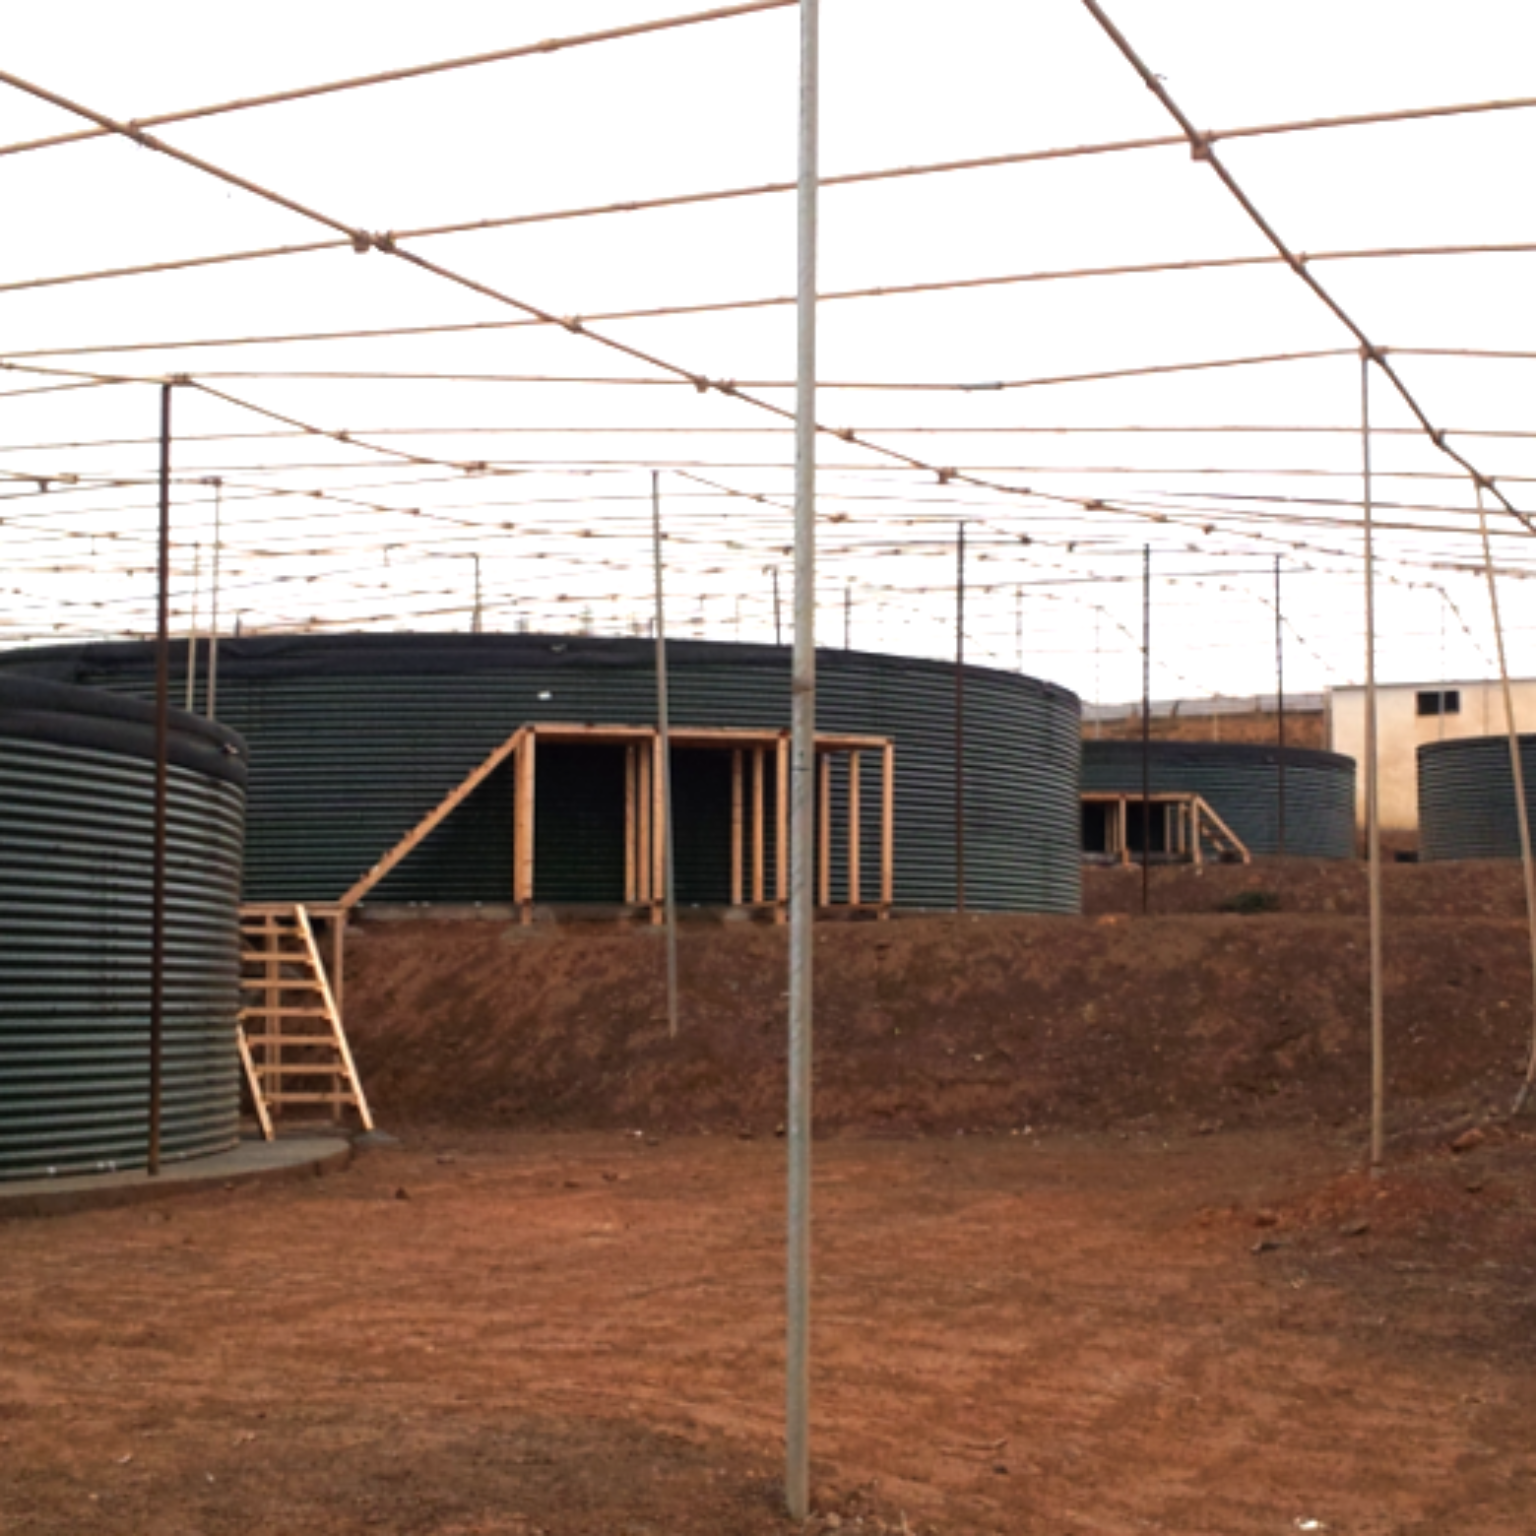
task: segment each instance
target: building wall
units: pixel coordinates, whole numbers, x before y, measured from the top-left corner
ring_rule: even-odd
[[[1378,768],[1381,826],[1385,834],[1418,833],[1417,750],[1422,743],[1458,738],[1502,734],[1506,728],[1500,683],[1487,681],[1378,685]],[[1354,757],[1360,766],[1356,786],[1356,818],[1361,827],[1365,820],[1365,689],[1359,686],[1334,689],[1331,695],[1331,750]],[[1536,679],[1511,681],[1517,728],[1523,732],[1536,731]],[[1419,695],[1456,693],[1456,710],[1438,713],[1420,714]]]
[[[1153,712],[1150,733],[1151,739],[1197,742],[1224,742],[1269,745],[1279,743],[1279,716],[1272,710],[1212,713],[1181,712],[1176,705],[1166,713]],[[1324,710],[1309,709],[1286,712],[1285,739],[1287,746],[1325,750],[1329,742]],[[1141,740],[1142,724],[1139,708],[1113,719],[1083,719],[1084,740]]]

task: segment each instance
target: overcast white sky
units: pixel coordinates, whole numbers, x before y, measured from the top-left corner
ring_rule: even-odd
[[[176,342],[512,320],[507,307],[378,254],[327,251],[164,274],[5,291],[27,280],[325,239],[317,225],[118,138],[0,157],[0,359],[145,378],[187,372],[272,411],[442,461],[420,466],[322,439],[254,437],[275,424],[190,389],[176,393],[179,612],[190,609],[195,543],[206,579],[213,475],[225,481],[224,611],[247,627],[467,625],[478,553],[487,626],[628,628],[645,617],[649,468],[662,467],[676,632],[772,638],[772,564],[787,566],[791,441],[781,422],[558,331],[528,327],[414,337],[187,347]],[[968,651],[1110,701],[1136,693],[1140,546],[1155,546],[1159,697],[1271,689],[1270,560],[1286,560],[1290,686],[1311,689],[1362,675],[1357,361],[1338,357],[1151,378],[986,391],[827,389],[821,419],[1003,485],[1115,503],[1106,511],[936,482],[843,442],[823,442],[823,640],[841,645],[849,587],[853,644],[943,654],[952,648],[953,529],[969,527]],[[161,128],[167,141],[356,227],[396,230],[793,179],[798,17],[791,9]],[[1174,127],[1077,0],[824,1],[824,175],[1169,134]],[[104,113],[129,118],[684,12],[658,3],[196,5],[57,2],[13,19],[1,68]],[[1290,272],[1272,267],[1014,284],[823,304],[821,372],[829,383],[956,385],[1349,346],[1351,338]],[[823,292],[1265,253],[1264,241],[1207,169],[1177,146],[829,189],[823,202]],[[1117,0],[1109,10],[1195,122],[1209,128],[1535,95],[1536,15],[1526,0],[1469,0],[1455,8],[1396,0]],[[0,472],[49,478],[0,488],[0,635],[11,640],[142,631],[149,617],[156,391],[132,384],[17,396],[49,379],[10,372],[0,382]],[[1282,236],[1307,252],[1536,241],[1536,109],[1228,142],[1220,153]],[[405,242],[435,262],[561,316],[790,295],[794,285],[793,199],[783,194]],[[1478,558],[1470,489],[1423,439],[1393,433],[1374,446],[1383,521],[1382,669],[1399,680],[1484,675],[1493,656],[1485,592],[1464,570]],[[1531,253],[1318,262],[1316,272],[1380,345],[1536,352]],[[794,314],[783,307],[589,323],[679,365],[789,404]],[[1397,364],[1438,426],[1536,435],[1532,361],[1403,357]],[[1536,671],[1526,532],[1506,517],[1496,523],[1515,670]],[[1536,507],[1536,436],[1454,439],[1522,507]],[[14,89],[0,89],[0,146],[69,130],[79,121]],[[1376,390],[1378,425],[1409,426],[1403,405]],[[471,478],[450,466],[469,460],[505,471]]]

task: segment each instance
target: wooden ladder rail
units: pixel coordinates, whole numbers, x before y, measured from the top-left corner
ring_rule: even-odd
[[[1251,851],[1202,796],[1192,796],[1195,824],[1195,837],[1197,844],[1201,834],[1201,823],[1208,823],[1212,833],[1212,840],[1220,850],[1225,845],[1244,865],[1252,863]]]
[[[326,972],[322,963],[306,907],[302,903],[295,906],[295,913],[314,975],[317,981],[325,1012],[330,1024],[336,1049],[344,1066],[343,1074],[350,1086],[364,1131],[374,1131],[374,1122]]]
[[[242,1006],[237,1035],[240,1058],[264,1140],[276,1139],[272,1110],[291,1102],[327,1102],[334,1108],[348,1103],[357,1109],[364,1131],[374,1130],[374,1120],[319,951],[307,909],[302,903],[290,906],[267,906],[258,914],[248,914],[242,921],[242,964],[261,965],[261,975],[241,978],[241,990],[261,997],[258,1005]],[[282,1082],[286,1076],[329,1076],[346,1087],[316,1096],[290,1094]],[[282,1063],[283,1046],[327,1049],[336,1059],[327,1064]],[[322,1020],[326,1032],[285,1038],[284,1022],[289,1019]],[[263,1032],[256,1037],[263,1048],[263,1059],[258,1065],[245,1026],[247,1018],[263,1021]],[[309,992],[319,997],[318,1008],[281,1002],[283,993]],[[298,949],[284,949],[285,938],[301,941]],[[246,939],[260,939],[259,949],[245,948]],[[283,975],[284,966],[300,969],[302,975]]]
[[[242,1024],[237,1024],[237,1044],[245,1079],[263,1139],[270,1142],[275,1140],[275,1128],[265,1100],[262,1086]]]

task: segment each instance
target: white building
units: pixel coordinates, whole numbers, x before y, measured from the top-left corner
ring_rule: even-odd
[[[1416,833],[1418,826],[1417,749],[1421,744],[1444,739],[1502,734],[1507,730],[1500,682],[1496,680],[1377,685],[1378,765],[1381,828],[1386,833]],[[1365,817],[1365,690],[1363,686],[1333,688],[1330,697],[1330,749],[1355,757],[1358,767],[1356,785],[1357,821],[1363,828]],[[1536,679],[1511,680],[1516,726],[1522,732],[1536,732]]]

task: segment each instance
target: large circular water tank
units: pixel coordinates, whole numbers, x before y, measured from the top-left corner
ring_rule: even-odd
[[[1354,759],[1342,755],[1310,749],[1254,744],[1157,740],[1148,743],[1150,790],[1154,792],[1189,792],[1201,795],[1254,855],[1272,855],[1279,852],[1281,768],[1284,764],[1284,852],[1291,857],[1348,858],[1354,854]],[[1090,740],[1083,743],[1082,790],[1140,794],[1142,787],[1142,743],[1128,740]]]
[[[144,1165],[148,1151],[155,753],[153,710],[138,700],[0,673],[0,1068],[0,1178],[130,1168]],[[161,1151],[167,1161],[227,1150],[238,1138],[239,901],[245,778],[243,749],[235,733],[173,710],[169,735],[165,975],[163,995]]]
[[[1521,848],[1517,808],[1508,736],[1480,736],[1425,743],[1418,748],[1419,857],[1425,861],[1483,858],[1520,858]],[[1536,734],[1518,737],[1524,790],[1529,815],[1536,820]]]
[[[217,714],[245,736],[251,752],[246,891],[251,899],[336,899],[524,722],[647,725],[656,720],[655,649],[650,641],[558,635],[368,634],[226,640],[218,653]],[[964,673],[965,896],[969,908],[1070,913],[1080,908],[1078,829],[1079,704],[1075,694],[1015,673],[970,667]],[[894,902],[902,908],[948,908],[956,904],[955,669],[946,663],[853,651],[818,653],[818,728],[895,739]],[[623,758],[617,748],[539,747],[535,900],[557,902],[616,902],[623,885]],[[501,768],[373,891],[378,901],[506,902],[512,886],[509,769]],[[681,640],[668,645],[671,718],[675,725],[783,730],[790,720],[790,656],[785,648]],[[678,899],[703,906],[727,901],[732,803],[728,753],[673,753]],[[152,653],[146,645],[118,643],[7,654],[0,664],[140,694],[150,685]],[[861,776],[861,887],[878,889],[879,764],[866,752]]]

